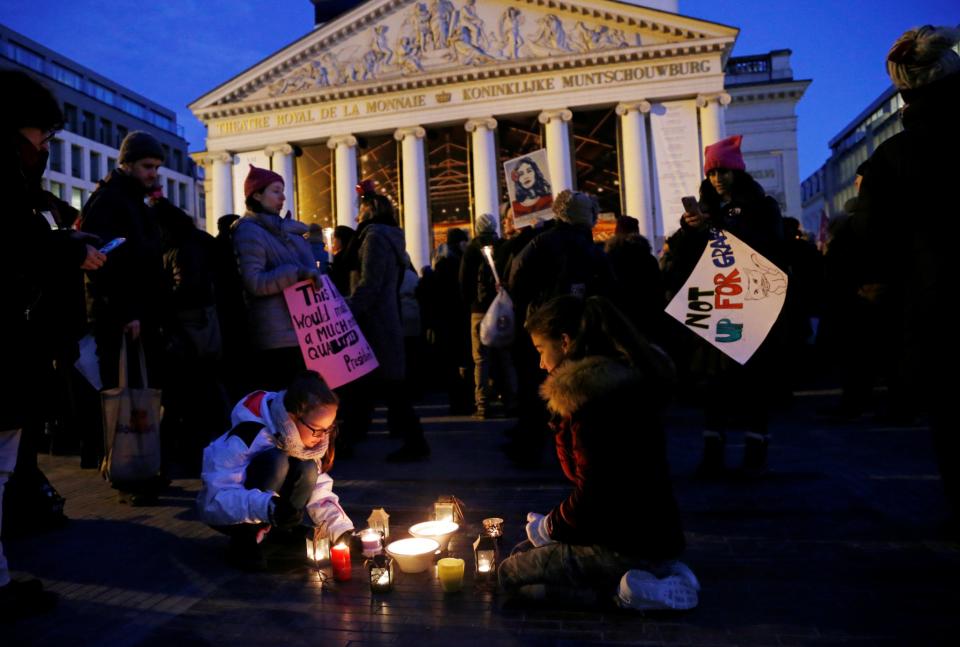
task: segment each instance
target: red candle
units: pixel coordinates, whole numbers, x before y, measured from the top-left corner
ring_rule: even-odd
[[[351,579],[351,571],[350,550],[348,545],[341,543],[331,548],[331,561],[335,581],[346,581]]]

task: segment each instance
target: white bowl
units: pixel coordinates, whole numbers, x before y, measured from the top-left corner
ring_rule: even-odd
[[[412,525],[409,530],[410,534],[415,537],[433,539],[439,544],[441,550],[446,550],[448,546],[449,540],[452,534],[458,530],[459,526],[457,523],[446,521],[428,521]]]
[[[425,571],[432,566],[434,556],[439,548],[439,543],[433,539],[423,538],[408,538],[393,542],[387,545],[386,550],[389,555],[395,559],[401,571],[405,573],[417,573]]]

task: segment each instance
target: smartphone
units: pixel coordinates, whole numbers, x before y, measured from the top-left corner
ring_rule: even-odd
[[[698,215],[701,213],[697,199],[693,196],[685,196],[680,199],[686,212],[691,214]]]
[[[105,255],[114,250],[125,242],[127,238],[119,237],[112,240],[98,250]]]

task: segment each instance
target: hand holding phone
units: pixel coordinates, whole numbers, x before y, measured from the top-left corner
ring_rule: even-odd
[[[127,241],[125,237],[119,237],[112,240],[98,250],[104,254],[108,254]]]
[[[680,199],[685,211],[683,217],[684,222],[689,226],[696,229],[702,228],[706,221],[706,217],[700,209],[699,204],[696,198],[692,196],[685,196]]]

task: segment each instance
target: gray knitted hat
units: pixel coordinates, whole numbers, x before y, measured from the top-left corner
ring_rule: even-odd
[[[589,194],[571,191],[565,188],[555,199],[553,203],[553,211],[558,219],[572,225],[580,225],[592,228],[595,224],[598,212],[597,202]]]
[[[132,131],[126,136],[121,144],[119,156],[119,164],[132,163],[145,158],[151,158],[163,161],[165,158],[164,152],[160,142],[152,135],[144,131]]]
[[[899,37],[888,52],[886,63],[888,73],[895,86],[900,90],[917,88],[939,80],[947,76],[960,72],[960,55],[953,49],[960,40],[960,30],[949,27],[937,27],[927,25],[909,30]]]
[[[475,223],[475,230],[477,234],[490,233],[496,233],[496,222],[494,218],[491,214],[485,213],[477,216]]]

